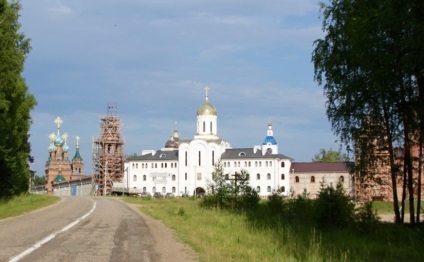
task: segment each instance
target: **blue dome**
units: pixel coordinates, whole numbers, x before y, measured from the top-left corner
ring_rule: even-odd
[[[69,150],[69,146],[65,143],[63,147],[63,151],[66,152],[70,151]]]
[[[61,145],[61,146],[63,145],[65,141],[63,137],[59,136],[56,136],[54,139],[54,143],[57,147],[57,145]]]
[[[264,145],[270,144],[275,145],[277,145],[277,143],[273,136],[267,136],[264,141],[263,144]]]

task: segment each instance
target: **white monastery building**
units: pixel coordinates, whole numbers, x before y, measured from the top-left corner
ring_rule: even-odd
[[[220,162],[226,174],[232,179],[234,174],[244,170],[249,173],[249,185],[258,192],[261,197],[265,197],[278,190],[287,196],[292,193],[300,194],[305,191],[310,193],[312,197],[318,192],[321,180],[334,186],[340,181],[349,194],[352,188],[352,180],[346,163],[295,163],[293,159],[279,152],[278,145],[274,137],[272,123],[268,124],[265,137],[261,145],[257,145],[250,148],[232,148],[229,142],[218,137],[218,123],[217,110],[209,101],[208,94],[209,88],[205,86],[205,102],[197,109],[197,129],[193,139],[184,140],[179,138],[178,130],[174,129],[173,133],[163,149],[157,150],[143,150],[142,154],[125,162],[124,182],[128,188],[136,188],[152,194],[156,192],[164,193],[174,193],[177,197],[184,194],[193,195],[199,195],[207,193],[208,185],[213,182],[212,177],[216,164]],[[296,171],[297,165],[300,172]]]

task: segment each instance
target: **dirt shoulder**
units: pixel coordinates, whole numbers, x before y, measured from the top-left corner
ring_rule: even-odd
[[[160,253],[161,261],[186,262],[194,262],[199,260],[197,253],[188,245],[183,243],[177,239],[173,231],[167,227],[160,221],[154,219],[146,215],[140,211],[140,206],[135,204],[129,204],[121,201],[136,211],[142,216],[146,223],[154,239],[155,243],[155,253]]]

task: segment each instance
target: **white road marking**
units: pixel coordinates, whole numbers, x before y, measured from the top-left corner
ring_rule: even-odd
[[[92,209],[87,213],[81,217],[66,226],[60,230],[52,234],[39,241],[29,248],[18,255],[10,259],[9,262],[16,262],[23,258],[42,246],[43,245],[53,239],[59,234],[64,232],[68,230],[87,217],[95,210],[96,206],[96,202],[95,202]]]

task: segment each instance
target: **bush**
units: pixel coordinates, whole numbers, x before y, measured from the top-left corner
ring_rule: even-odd
[[[325,228],[344,228],[348,226],[353,221],[354,211],[354,205],[347,195],[345,193],[343,188],[341,184],[338,184],[336,188],[322,184],[321,189],[315,202],[315,220],[318,227]]]
[[[366,233],[368,234],[375,231],[379,222],[380,218],[378,217],[376,212],[372,207],[372,202],[367,202],[360,205],[355,211],[355,217],[354,215],[356,229],[361,233]]]

